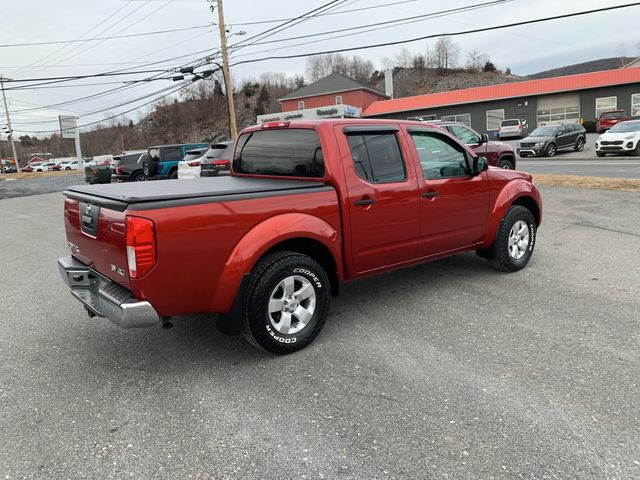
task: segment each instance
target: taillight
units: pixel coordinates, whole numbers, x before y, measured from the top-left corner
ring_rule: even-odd
[[[228,160],[218,160],[211,162],[212,165],[220,167],[225,167],[230,165],[230,161]]]
[[[191,167],[196,167],[200,166],[200,161],[191,161],[193,162],[188,162],[188,166]]]
[[[123,167],[121,166],[117,166],[115,170],[116,174],[120,175],[122,171]]]
[[[153,221],[144,218],[127,216],[126,221],[126,233],[127,259],[129,271],[129,276],[134,279],[142,277],[152,269],[156,262],[155,235]]]
[[[283,121],[281,122],[270,122],[262,124],[261,127],[262,129],[271,128],[281,128],[288,127],[291,123],[287,121]]]
[[[92,170],[94,175],[97,175],[98,171],[97,167],[93,167]]]

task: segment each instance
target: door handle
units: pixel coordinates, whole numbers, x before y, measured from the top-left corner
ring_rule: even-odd
[[[439,192],[435,191],[429,191],[427,192],[423,192],[422,195],[423,198],[433,198],[437,196]]]
[[[362,198],[364,199],[356,200],[354,203],[355,206],[367,206],[372,205],[375,203],[375,199],[371,198]]]

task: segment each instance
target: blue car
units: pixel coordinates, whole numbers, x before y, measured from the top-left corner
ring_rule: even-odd
[[[180,144],[155,146],[148,149],[150,159],[143,164],[143,171],[148,179],[174,179],[178,178],[178,162],[182,160],[188,150],[199,148],[205,148],[209,145],[205,143],[199,143],[197,144]]]

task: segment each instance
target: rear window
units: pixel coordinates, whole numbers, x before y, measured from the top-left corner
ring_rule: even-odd
[[[620,118],[625,116],[625,112],[621,112],[617,111],[619,112],[606,112],[601,115],[601,118],[608,119],[615,119]]]
[[[519,126],[520,122],[516,119],[512,120],[504,120],[501,122],[501,126]]]
[[[221,154],[226,150],[226,147],[222,148],[218,148],[212,147],[207,151],[205,155],[207,159],[216,159],[220,158]]]
[[[190,161],[195,160],[202,157],[204,155],[205,151],[206,150],[192,150],[188,151],[183,159],[185,161]]]
[[[233,160],[233,168],[236,173],[307,177],[324,177],[323,155],[317,134],[314,130],[306,129],[279,129],[256,131],[244,134],[238,139]]]

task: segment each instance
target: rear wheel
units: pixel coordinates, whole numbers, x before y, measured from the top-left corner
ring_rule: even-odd
[[[557,150],[556,144],[550,143],[545,150],[545,155],[548,157],[552,157],[556,154]]]
[[[535,220],[531,212],[523,206],[514,205],[509,208],[500,225],[493,245],[487,250],[479,251],[478,254],[488,259],[492,267],[498,270],[509,272],[515,272],[525,267],[531,258],[534,249],[537,229]]]
[[[143,165],[142,167],[143,173],[147,179],[151,178],[155,173],[155,164],[153,160],[149,159],[143,161]]]
[[[574,146],[574,150],[577,152],[583,151],[585,146],[585,140],[582,138],[578,138],[575,145]]]
[[[147,176],[143,172],[137,171],[139,172],[135,172],[131,178],[132,181],[134,182],[145,181],[147,180]]]
[[[514,169],[514,165],[512,161],[508,159],[503,159],[499,161],[497,165],[499,168],[512,170]]]
[[[251,274],[247,286],[242,293],[242,332],[246,339],[252,344],[273,354],[286,354],[295,352],[307,346],[318,336],[324,325],[328,314],[330,303],[330,286],[328,278],[322,267],[310,257],[294,252],[283,251],[271,254],[260,260]]]
[[[178,177],[178,172],[179,171],[175,170],[171,172],[168,177],[170,179],[177,179]]]

